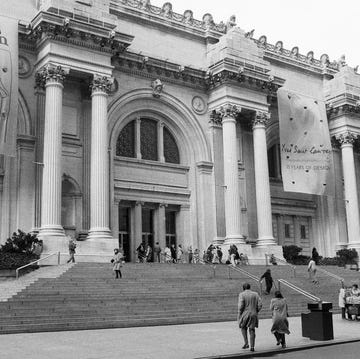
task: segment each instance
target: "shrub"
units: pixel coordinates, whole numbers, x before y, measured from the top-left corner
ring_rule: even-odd
[[[283,255],[286,260],[290,262],[299,256],[299,254],[302,250],[302,248],[295,245],[291,245],[287,246],[283,246]]]
[[[328,265],[339,266],[341,265],[341,261],[340,261],[339,257],[324,257],[326,258],[321,258],[319,261],[319,265]]]
[[[36,260],[39,257],[34,254],[28,253],[22,253],[0,252],[0,269],[15,269]]]
[[[31,254],[32,250],[33,243],[38,241],[37,237],[36,236],[29,233],[26,233],[18,229],[18,233],[14,232],[11,238],[8,238],[5,243],[5,244],[0,247],[0,252],[6,253],[26,253]]]
[[[303,255],[299,255],[288,261],[291,262],[289,263],[296,265],[307,265],[309,262],[311,257]]]
[[[336,252],[336,253],[339,258],[339,260],[342,265],[349,264],[355,264],[358,257],[358,254],[356,250],[354,249],[342,249]]]

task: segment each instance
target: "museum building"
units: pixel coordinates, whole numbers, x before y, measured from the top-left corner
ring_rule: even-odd
[[[0,191],[1,243],[18,229],[35,232],[44,242],[44,253],[67,252],[67,234],[79,239],[78,254],[87,259],[110,255],[114,247],[122,246],[128,261],[136,261],[135,250],[141,242],[180,245],[203,251],[212,243],[226,247],[233,243],[255,263],[264,260],[265,253],[282,254],[281,246],[294,244],[303,248],[302,254],[309,255],[313,246],[324,256],[333,256],[339,248],[360,248],[358,181],[360,170],[358,139],[360,132],[360,75],[345,63],[345,58],[332,62],[325,53],[316,59],[312,50],[303,56],[296,45],[288,51],[280,40],[274,45],[267,42],[266,36],[255,37],[253,32],[237,27],[235,15],[225,22],[215,23],[211,14],[205,14],[201,20],[194,19],[191,9],[178,15],[170,2],[157,6],[147,0],[46,0],[40,1],[20,0],[10,9],[1,9],[0,17],[16,21],[17,61],[1,60],[1,142],[14,136],[14,151],[0,156]],[[332,147],[334,191],[328,195],[284,191],[282,174],[278,95],[280,88],[325,101],[328,132]],[[16,66],[11,84],[17,83],[16,116],[6,115],[10,90],[6,88],[9,63]],[[10,36],[1,20],[0,46],[6,51]]]

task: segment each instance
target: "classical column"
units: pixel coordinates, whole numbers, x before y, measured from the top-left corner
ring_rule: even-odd
[[[141,159],[141,131],[140,133],[141,127],[141,119],[139,118],[137,118],[135,122],[135,139],[136,153],[136,157],[137,159]]]
[[[167,204],[161,203],[160,205],[159,203],[158,214],[158,238],[159,244],[162,249],[165,248],[166,244],[166,210]]]
[[[91,84],[92,114],[91,137],[90,186],[90,227],[88,239],[108,238],[112,238],[109,226],[109,172],[108,153],[107,130],[107,97],[111,86],[111,82],[109,78],[95,75]]]
[[[164,123],[160,121],[158,123],[158,157],[160,162],[165,162],[164,152],[163,133],[164,127]]]
[[[348,236],[348,247],[359,249],[360,247],[360,238],[359,215],[358,193],[357,188],[355,167],[353,149],[353,144],[358,136],[351,132],[348,131],[337,136],[336,137],[341,145],[342,160],[344,183],[346,212]]]
[[[223,145],[224,167],[224,180],[225,202],[225,215],[226,231],[225,244],[237,243],[238,244],[245,244],[244,236],[241,233],[241,209],[240,198],[238,166],[236,131],[236,118],[242,109],[234,105],[228,104],[221,107],[213,112],[213,119],[214,121],[214,116],[221,120],[223,132]]]
[[[70,69],[65,69],[59,66],[48,64],[37,73],[37,81],[41,82],[45,87],[45,115],[44,142],[42,188],[41,215],[41,226],[39,234],[41,237],[46,236],[64,236],[64,231],[61,225],[61,192],[62,170],[62,109],[63,87],[63,80]]]
[[[267,246],[276,244],[273,237],[270,188],[266,138],[266,125],[270,117],[269,113],[257,111],[252,124],[253,128],[254,162],[255,172],[255,185],[257,212],[258,234],[257,246]]]
[[[138,201],[135,203],[134,220],[134,227],[135,251],[138,246],[139,246],[142,241],[142,207],[145,203]]]

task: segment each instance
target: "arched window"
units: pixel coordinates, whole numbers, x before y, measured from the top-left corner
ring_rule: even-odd
[[[274,144],[268,151],[268,159],[269,177],[272,178],[276,179],[280,179],[282,178],[281,171],[280,148],[280,144]]]
[[[159,122],[152,119],[142,118],[139,120],[133,120],[124,127],[120,133],[116,145],[116,155],[124,157],[136,158],[136,157],[146,160],[158,161],[162,160],[168,163],[180,164],[180,155],[176,141],[169,129],[165,126],[159,126]],[[162,137],[163,142],[159,147],[159,142]],[[162,151],[164,153],[158,153]]]

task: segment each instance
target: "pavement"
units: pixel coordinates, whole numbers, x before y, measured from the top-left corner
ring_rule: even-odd
[[[17,359],[26,356],[27,359],[110,359],[116,358],[129,359],[163,359],[227,358],[252,358],[253,354],[248,350],[241,349],[243,342],[240,331],[235,321],[223,322],[165,326],[76,331],[11,334],[0,335],[0,357],[6,359]],[[254,355],[258,356],[284,351],[291,351],[327,345],[333,345],[346,342],[360,341],[360,322],[343,320],[340,315],[333,315],[334,340],[322,341],[315,341],[301,336],[301,317],[289,317],[290,333],[286,338],[287,342],[287,349],[282,349],[276,346],[274,336],[270,333],[271,319],[260,320],[259,327],[256,332],[256,342]]]

